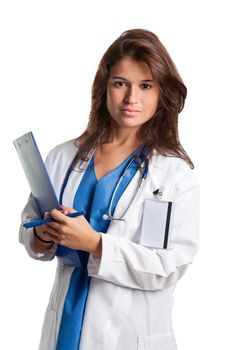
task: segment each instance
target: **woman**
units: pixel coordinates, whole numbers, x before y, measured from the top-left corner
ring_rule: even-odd
[[[106,51],[99,65],[92,88],[92,106],[87,130],[78,138],[58,146],[50,152],[46,160],[46,165],[53,184],[62,204],[62,210],[53,209],[46,217],[51,216],[55,221],[33,229],[20,228],[20,242],[24,244],[30,256],[40,260],[50,260],[57,256],[58,261],[55,281],[45,316],[40,345],[40,350],[70,349],[92,350],[177,349],[171,322],[172,294],[176,284],[192,261],[197,250],[198,238],[198,212],[199,188],[193,169],[193,163],[181,145],[178,136],[178,115],[183,108],[187,90],[170,56],[156,35],[149,31],[141,29],[125,31]],[[39,216],[34,199],[31,195],[22,215],[22,224]],[[83,210],[85,214],[71,219],[66,214]]]

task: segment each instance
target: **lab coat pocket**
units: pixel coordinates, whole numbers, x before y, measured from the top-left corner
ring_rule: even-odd
[[[46,312],[42,329],[42,333],[39,348],[39,350],[55,350],[56,335],[57,319],[57,314],[55,310],[48,307]]]
[[[169,335],[164,335],[146,336],[142,336],[138,338],[138,350],[177,350],[175,339],[173,334],[167,334]]]
[[[167,249],[171,231],[171,226],[173,213],[173,202],[155,199],[145,199],[144,202],[142,222],[141,229],[140,244],[145,246],[154,248]]]

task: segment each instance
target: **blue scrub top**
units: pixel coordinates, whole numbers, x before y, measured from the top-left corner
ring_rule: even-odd
[[[103,214],[108,214],[109,204],[116,185],[121,175],[131,160],[136,154],[140,147],[133,152],[116,168],[98,180],[95,173],[94,166],[94,154],[90,160],[88,166],[74,197],[73,207],[78,211],[86,211],[85,217],[94,229],[99,232],[106,233],[111,220],[103,220]],[[84,316],[85,306],[88,294],[90,279],[88,275],[87,267],[89,254],[88,252],[77,250],[82,265],[75,268],[72,274],[69,287],[64,304],[56,350],[78,350],[79,348],[82,327]],[[133,177],[141,164],[141,159],[136,159],[131,164],[124,175],[121,184],[116,192],[114,200],[112,204],[112,216],[118,201]]]

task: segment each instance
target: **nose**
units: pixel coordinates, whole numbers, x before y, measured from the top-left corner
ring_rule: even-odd
[[[124,102],[130,104],[136,104],[138,101],[138,94],[136,90],[136,87],[131,86],[129,87],[128,88],[124,97]]]

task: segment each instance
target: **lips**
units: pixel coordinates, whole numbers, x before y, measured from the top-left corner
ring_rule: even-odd
[[[135,112],[139,112],[139,110],[137,110],[126,108],[124,108],[120,110],[122,110],[122,111],[131,113]]]
[[[121,109],[121,114],[125,117],[136,117],[140,111],[138,110],[136,110],[127,108],[125,109]]]

